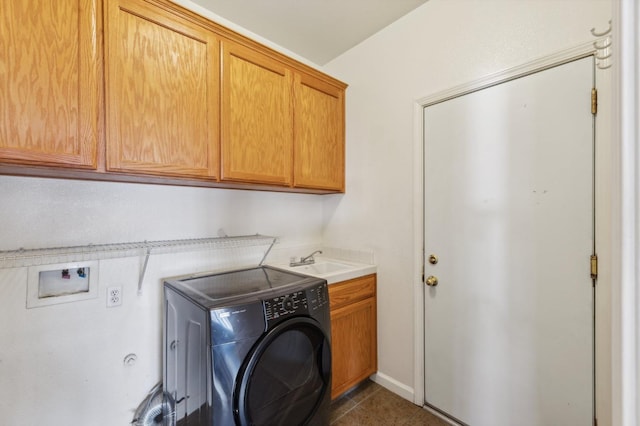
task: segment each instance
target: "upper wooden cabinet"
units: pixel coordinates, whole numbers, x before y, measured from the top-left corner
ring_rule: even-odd
[[[99,43],[98,0],[60,0],[52,1],[30,0],[3,0],[0,4],[0,162],[83,168],[96,168],[97,157],[100,54]]]
[[[245,46],[229,41],[223,41],[222,108],[222,132],[221,141],[222,163],[222,180],[231,181],[259,182],[280,185],[290,185],[292,177],[293,118],[292,101],[292,71],[282,63]]]
[[[0,174],[143,182],[316,193],[344,192],[344,100],[345,84],[167,0],[5,0],[0,2]]]
[[[295,187],[344,191],[345,152],[344,89],[327,83],[310,75],[296,74],[295,83],[294,183]]]
[[[106,121],[107,171],[136,172],[174,176],[216,178],[218,173],[219,101],[219,40],[213,32],[165,9],[142,0],[107,0],[106,38]]]
[[[223,41],[222,108],[222,180],[266,183],[338,192],[344,190],[344,88],[330,84],[313,75],[296,72],[289,66],[267,55],[233,42]]]

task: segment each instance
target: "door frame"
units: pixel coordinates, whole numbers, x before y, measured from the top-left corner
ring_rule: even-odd
[[[640,324],[638,302],[640,295],[640,271],[637,261],[640,251],[640,196],[637,190],[640,180],[640,150],[637,145],[640,134],[636,119],[640,113],[640,80],[638,76],[640,59],[640,6],[636,0],[622,0],[612,2],[613,16],[613,56],[614,60],[613,115],[612,120],[613,138],[612,159],[614,163],[612,194],[612,209],[613,233],[612,246],[613,256],[612,279],[613,283],[611,309],[613,319],[612,356],[612,425],[633,426],[640,422],[640,409],[638,405],[640,394],[639,366],[636,361],[640,355]]]
[[[596,54],[593,41],[591,41],[485,77],[415,100],[414,105],[414,129],[413,133],[414,179],[413,210],[414,248],[413,252],[414,302],[414,376],[413,400],[416,405],[424,406],[425,387],[424,376],[424,299],[425,285],[422,281],[424,256],[424,226],[423,222],[424,208],[424,116],[423,111],[425,107],[522,77]],[[596,252],[599,256],[599,270],[603,272],[599,276],[596,284],[594,313],[596,317],[595,330],[596,335],[594,367],[596,372],[594,385],[595,396],[594,407],[595,413],[604,418],[610,418],[611,408],[611,373],[610,283],[611,207],[607,192],[611,187],[611,175],[610,164],[611,152],[610,144],[598,144],[598,140],[607,140],[606,134],[599,134],[597,125],[594,131],[596,164],[595,171],[595,206]],[[610,121],[607,109],[600,107],[598,113],[601,119],[597,123]],[[602,86],[599,81],[601,71],[596,70],[596,81],[602,92]],[[611,101],[607,95],[599,103],[606,105]],[[588,267],[588,259],[585,259],[585,271]]]

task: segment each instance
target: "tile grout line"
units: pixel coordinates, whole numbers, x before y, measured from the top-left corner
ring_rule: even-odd
[[[372,396],[379,392],[380,391],[382,387],[376,387],[376,389],[366,396],[361,400],[359,402],[355,402],[352,398],[347,396],[348,399],[356,403],[355,404],[355,405],[348,409],[342,414],[331,422],[331,424],[337,423],[340,419],[346,416],[347,414],[351,412]]]

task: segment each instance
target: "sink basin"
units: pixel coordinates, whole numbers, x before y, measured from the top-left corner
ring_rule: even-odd
[[[352,265],[345,264],[337,262],[327,261],[322,261],[314,264],[297,266],[291,268],[295,271],[298,271],[304,273],[322,275],[334,273],[350,269],[354,269]]]
[[[347,280],[370,274],[375,273],[376,269],[375,265],[358,263],[349,261],[343,261],[330,258],[324,258],[320,257],[315,259],[315,264],[296,266],[290,266],[287,262],[286,264],[278,263],[272,264],[272,266],[307,275],[325,279],[330,284]]]

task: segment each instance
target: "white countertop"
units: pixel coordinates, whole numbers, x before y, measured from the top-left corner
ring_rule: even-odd
[[[295,266],[291,266],[287,263],[270,263],[269,265],[275,267],[291,271],[325,279],[330,284],[360,277],[371,274],[376,273],[376,266],[371,264],[360,263],[338,259],[316,256],[315,263],[309,265]]]

